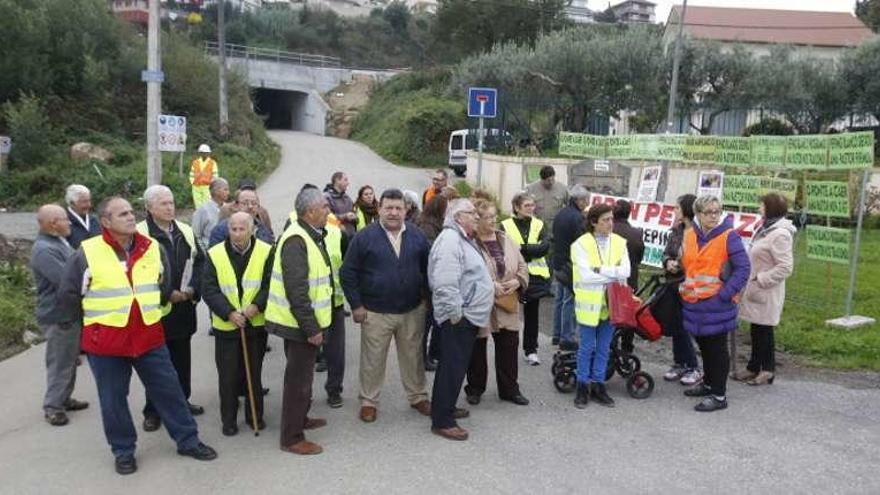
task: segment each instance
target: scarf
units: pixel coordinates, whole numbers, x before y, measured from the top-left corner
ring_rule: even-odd
[[[356,202],[355,205],[364,215],[367,223],[371,223],[377,216],[378,212],[378,202],[374,200],[372,203],[364,203],[360,197]]]

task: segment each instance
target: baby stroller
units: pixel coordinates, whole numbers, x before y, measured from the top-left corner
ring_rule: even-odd
[[[655,275],[639,290],[638,294],[651,293],[650,297],[640,304],[636,312],[637,328],[614,328],[608,364],[605,377],[606,381],[613,377],[615,372],[626,380],[626,388],[629,395],[637,399],[645,399],[651,395],[655,385],[653,377],[648,373],[641,370],[641,361],[632,351],[632,341],[635,335],[649,341],[658,340],[662,334],[662,329],[651,313],[652,304],[662,296],[662,291],[666,290],[666,285],[661,283],[659,275]],[[551,369],[554,385],[561,393],[572,393],[576,388],[577,351],[560,351],[555,352]]]

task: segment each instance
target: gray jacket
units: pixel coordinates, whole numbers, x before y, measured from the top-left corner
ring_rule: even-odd
[[[484,260],[475,242],[467,237],[461,228],[455,223],[446,223],[443,229],[436,239],[430,252],[428,267],[429,284],[432,291],[433,313],[435,320],[441,324],[445,321],[457,320],[463,317],[477,327],[485,327],[489,325],[491,311],[494,304],[494,285]]]
[[[32,248],[30,266],[35,280],[37,292],[36,318],[38,323],[44,325],[63,323],[77,319],[59,310],[58,299],[58,290],[64,271],[65,264],[75,252],[64,238],[40,233],[37,237]]]

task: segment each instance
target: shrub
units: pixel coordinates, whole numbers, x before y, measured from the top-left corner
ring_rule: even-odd
[[[22,93],[18,101],[14,102],[6,102],[3,106],[3,117],[7,124],[13,145],[10,155],[11,164],[19,166],[40,164],[53,154],[51,143],[53,131],[40,98],[33,95]]]
[[[747,137],[753,135],[774,135],[785,136],[794,134],[793,128],[781,120],[773,118],[765,118],[757,123],[747,127],[743,130],[743,135]]]
[[[4,323],[0,328],[0,359],[7,351],[16,351],[23,347],[22,334],[26,331],[36,331],[37,329],[34,318],[35,297],[27,268],[21,264],[4,261],[0,261],[0,314],[4,314]]]

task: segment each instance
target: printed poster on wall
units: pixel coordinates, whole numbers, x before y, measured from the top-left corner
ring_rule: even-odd
[[[724,172],[715,170],[709,171],[700,171],[698,178],[697,189],[696,196],[713,195],[723,200],[722,191],[723,193],[724,176]]]
[[[805,188],[806,208],[808,213],[817,215],[846,218],[850,218],[850,208],[848,183],[844,182],[824,181],[805,181]]]
[[[850,259],[851,231],[847,229],[835,228],[812,225],[806,225],[807,245],[807,258],[817,260],[841,264],[850,264]]]
[[[663,169],[659,166],[650,166],[642,168],[641,178],[636,201],[648,202],[656,200],[660,177]]]
[[[594,193],[591,196],[591,204],[599,204],[604,203],[614,205],[619,199],[625,199],[632,202],[632,210],[629,223],[634,227],[643,229],[643,240],[645,244],[645,251],[642,264],[661,268],[663,255],[670,232],[674,225],[674,217],[676,206],[672,204],[666,204],[654,201],[642,202],[626,198]],[[747,245],[750,242],[762,220],[761,215],[754,213],[725,211],[722,219],[732,218],[734,228]]]

